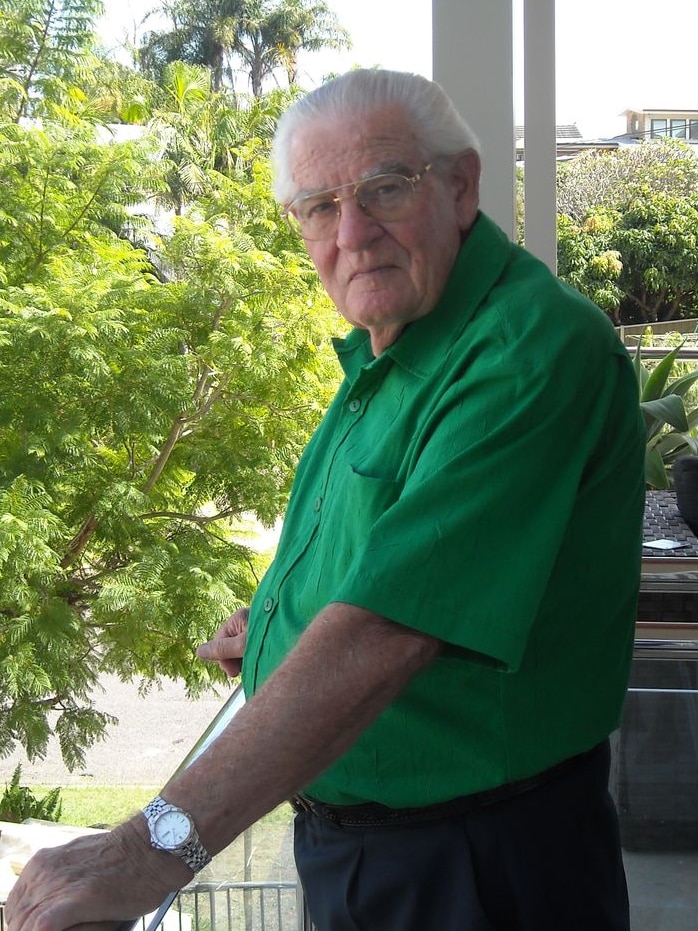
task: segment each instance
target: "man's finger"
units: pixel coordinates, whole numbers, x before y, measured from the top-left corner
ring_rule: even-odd
[[[242,651],[239,637],[229,637],[225,638],[214,639],[201,644],[197,647],[196,654],[200,659],[217,661],[229,659],[238,659],[242,656]]]

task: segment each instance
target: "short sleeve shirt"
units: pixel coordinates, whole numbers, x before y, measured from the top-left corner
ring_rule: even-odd
[[[410,325],[380,357],[373,358],[367,333],[357,329],[335,344],[346,378],[299,464],[276,556],[252,603],[243,675],[246,692],[251,695],[288,654],[314,616],[332,601],[353,604],[444,641],[443,654],[417,676],[341,758],[305,789],[311,796],[337,805],[375,801],[395,807],[430,804],[529,776],[604,739],[618,723],[631,659],[641,558],[644,437],[632,364],[603,313],[503,234],[485,215],[480,215],[462,248],[445,291],[431,313]]]

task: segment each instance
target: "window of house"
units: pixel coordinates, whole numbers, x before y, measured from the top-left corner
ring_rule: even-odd
[[[671,119],[671,136],[674,138],[686,139],[686,119]]]
[[[689,121],[689,134],[688,138],[692,141],[698,141],[698,120],[693,119]]]
[[[665,119],[651,119],[651,138],[664,137],[668,135],[668,121]]]

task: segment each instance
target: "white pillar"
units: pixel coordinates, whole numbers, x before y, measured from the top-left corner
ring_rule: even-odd
[[[524,0],[524,101],[525,123],[524,153],[525,165],[524,179],[525,187],[525,242],[527,249],[536,255],[555,272],[557,268],[556,245],[556,130],[555,105],[555,0]]]
[[[472,127],[482,144],[483,169],[481,203],[483,208],[513,239],[515,231],[513,68],[513,23],[512,0],[432,0],[433,36],[433,77],[441,84]]]
[[[516,235],[514,111],[513,0],[432,0],[433,36],[433,75],[449,94],[481,140],[483,152],[482,207],[513,239]],[[525,133],[525,235],[526,247],[556,271],[556,226],[555,175],[556,166],[555,95],[555,0],[524,0],[524,34],[523,38]]]

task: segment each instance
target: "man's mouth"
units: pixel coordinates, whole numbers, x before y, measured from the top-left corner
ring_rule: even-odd
[[[349,278],[350,282],[364,278],[367,278],[384,273],[393,271],[397,269],[397,265],[387,264],[354,271]]]

